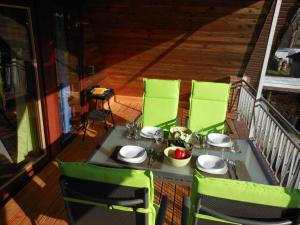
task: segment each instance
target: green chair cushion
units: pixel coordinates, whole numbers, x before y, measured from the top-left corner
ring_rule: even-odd
[[[178,100],[170,99],[166,99],[152,98],[146,97],[145,99],[144,97],[143,114],[143,126],[155,126],[160,127],[163,129],[168,130],[172,127],[176,125],[178,106]]]
[[[230,200],[232,200],[262,205],[279,207],[284,208],[300,208],[300,190],[296,189],[292,189],[276,186],[255,183],[243,181],[226,179],[207,177],[205,177],[195,170],[193,178],[193,183],[191,197],[191,210],[189,224],[191,224],[192,219],[195,214],[196,206],[196,199],[198,194],[220,198]],[[209,218],[201,214],[197,214],[196,216],[200,218],[204,218],[209,219]],[[211,217],[210,220],[218,220],[217,218]]]
[[[58,161],[58,164],[61,174],[62,175],[74,178],[93,181],[120,185],[129,187],[142,188],[147,188],[149,191],[149,208],[151,213],[149,215],[149,224],[155,224],[156,212],[154,205],[154,186],[153,175],[151,171],[138,170],[128,169],[123,169],[106,167],[102,167],[86,163],[74,162],[66,162]]]
[[[281,207],[284,208],[300,208],[300,190],[296,189],[285,188],[280,186],[276,186],[256,183],[244,181],[225,179],[208,177],[205,177],[197,171],[194,172],[193,187],[193,192],[210,196],[232,200],[264,205]]]
[[[218,133],[222,133],[224,129],[224,122],[226,118],[227,106],[227,105],[222,102],[196,99],[191,99],[190,118],[190,129],[194,131],[198,130],[203,127],[203,133],[209,133],[213,132]],[[217,110],[212,110],[212,109],[216,109]]]
[[[144,97],[161,98],[179,99],[180,89],[180,80],[170,80],[156,79],[152,79],[144,78]]]
[[[225,83],[205,82],[192,80],[192,89],[191,94],[194,99],[198,99],[214,101],[218,101],[227,102],[228,100],[228,96],[230,88],[230,84]]]
[[[190,100],[189,121],[189,127],[192,131],[196,131],[202,129],[204,134],[212,132],[216,132],[221,133],[224,131],[224,122],[226,118],[226,115],[230,90],[230,84],[209,82],[202,82],[193,80]]]
[[[148,79],[144,79],[144,88],[143,105],[142,126],[157,126],[162,128],[165,130],[169,130],[171,127],[176,126],[178,108],[179,98],[180,84],[180,80],[170,80]]]

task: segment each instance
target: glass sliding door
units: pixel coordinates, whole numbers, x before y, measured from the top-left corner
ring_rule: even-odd
[[[47,153],[45,152],[44,133],[43,129],[38,76],[34,42],[33,37],[31,16],[29,8],[10,5],[6,5],[0,4],[0,189],[21,172],[28,166],[34,163]]]
[[[80,103],[80,68],[79,64],[80,46],[80,30],[76,23],[76,16],[65,10],[55,12],[53,16],[54,21],[55,41],[56,69],[57,77],[60,108],[61,126],[63,134],[62,141],[64,142],[80,125],[81,108]]]

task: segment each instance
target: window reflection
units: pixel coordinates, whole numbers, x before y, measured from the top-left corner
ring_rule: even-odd
[[[0,5],[0,186],[6,183],[27,165],[35,160],[44,153],[40,147],[39,129],[40,123],[36,82],[36,72],[33,66],[33,52],[32,43],[30,39],[31,35],[31,24],[29,12],[26,8],[19,8]]]

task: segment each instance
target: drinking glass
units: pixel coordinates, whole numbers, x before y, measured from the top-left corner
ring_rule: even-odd
[[[232,146],[230,148],[230,152],[235,153],[236,153],[236,150],[234,145],[232,143]]]
[[[208,137],[207,139],[207,135],[203,135],[202,138],[202,149],[204,149],[205,153],[206,156],[208,154],[207,151],[208,146],[207,141]]]
[[[136,142],[136,145],[139,146],[140,146],[140,142],[141,136],[140,135],[140,131],[139,127],[136,127],[134,131],[134,138]]]
[[[127,137],[128,139],[132,139],[133,137],[134,132],[133,127],[134,129],[134,123],[133,122],[129,122],[126,124],[127,132]]]
[[[201,146],[203,142],[203,136],[200,131],[195,131],[197,132],[194,132],[196,139],[196,146],[194,147],[198,148],[201,148]]]
[[[223,148],[221,149],[222,151],[222,159],[227,162],[229,162],[231,160],[232,156],[231,153],[232,155],[231,149],[227,148]]]
[[[155,132],[153,136],[155,140],[156,143],[158,144],[162,144],[164,140],[164,134],[162,130],[159,130]]]
[[[221,148],[221,158],[225,161],[226,160],[225,157],[225,148]]]

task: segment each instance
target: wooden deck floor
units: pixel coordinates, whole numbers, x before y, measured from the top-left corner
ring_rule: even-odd
[[[6,205],[0,210],[0,225],[22,225],[31,224],[36,225],[40,224],[47,225],[58,225],[67,224],[67,218],[64,210],[64,206],[58,182],[59,172],[55,161],[52,161],[16,194],[14,198],[8,201]],[[85,142],[82,142],[82,132],[56,157],[64,161],[83,161],[90,155],[105,133],[103,124],[96,122],[93,128],[88,131]],[[189,195],[190,190],[188,187],[165,183],[155,182],[155,202],[159,202],[162,194],[168,195],[170,202],[167,213],[166,224],[180,224],[181,212],[181,206],[182,196]],[[134,101],[120,102],[118,100],[112,104],[112,108],[115,120],[117,124],[125,124],[126,121],[134,119],[141,112],[141,101]],[[182,116],[187,113],[185,109],[181,109],[179,114]]]

